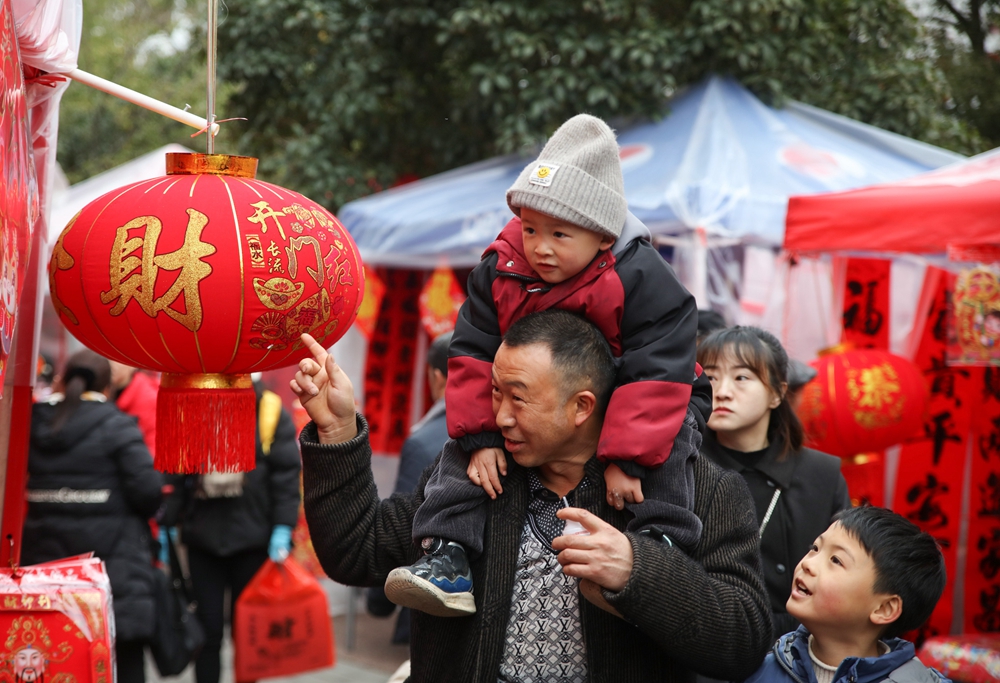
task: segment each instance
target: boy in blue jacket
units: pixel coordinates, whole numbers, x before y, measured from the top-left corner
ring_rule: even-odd
[[[796,568],[786,611],[803,625],[778,640],[758,671],[745,683],[875,683],[888,680],[894,683],[939,683],[949,680],[915,658],[914,645],[897,636],[919,626],[929,617],[943,591],[946,579],[943,558],[933,538],[903,517],[885,508],[863,507],[844,510],[817,540]]]

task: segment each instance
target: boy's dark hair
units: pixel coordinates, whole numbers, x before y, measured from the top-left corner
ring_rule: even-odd
[[[779,406],[771,411],[768,435],[770,441],[781,443],[780,460],[802,448],[804,437],[803,428],[788,399],[787,390],[789,358],[779,340],[772,334],[760,328],[748,326],[734,326],[711,332],[698,347],[697,360],[704,367],[714,366],[722,356],[731,353],[738,363],[749,368],[782,400]]]
[[[562,376],[562,388],[567,395],[586,387],[594,393],[597,399],[597,412],[603,414],[612,393],[617,372],[611,348],[602,333],[592,324],[580,316],[559,309],[550,309],[525,316],[515,322],[504,335],[503,343],[512,348],[536,344],[544,344],[551,353],[553,367],[557,368]]]
[[[872,559],[875,567],[874,592],[899,595],[902,600],[902,613],[896,621],[887,626],[880,637],[892,638],[919,627],[929,618],[944,589],[946,576],[943,556],[933,537],[902,516],[885,508],[865,506],[844,510],[834,518],[852,538],[858,541]]]

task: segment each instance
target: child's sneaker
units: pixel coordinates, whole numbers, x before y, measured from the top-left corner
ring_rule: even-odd
[[[386,596],[395,604],[424,612],[436,616],[465,616],[476,612],[471,572],[465,550],[461,544],[438,538],[428,538],[423,540],[424,556],[412,566],[394,569],[388,576],[384,588]]]

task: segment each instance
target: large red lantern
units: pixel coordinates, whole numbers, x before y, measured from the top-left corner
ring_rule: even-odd
[[[884,351],[865,349],[825,355],[812,363],[819,373],[803,390],[799,413],[806,433],[808,446],[842,457],[879,451],[915,436],[923,424],[928,398],[927,385],[919,369],[910,361]]]
[[[119,188],[88,204],[65,228],[55,245],[48,270],[52,301],[67,329],[86,346],[115,361],[163,373],[157,408],[156,467],[166,472],[245,471],[253,469],[255,400],[249,373],[297,363],[309,353],[298,338],[308,332],[326,347],[333,344],[351,326],[364,295],[361,259],[349,234],[327,210],[298,193],[254,179],[257,159],[223,155],[167,154],[167,175]]]

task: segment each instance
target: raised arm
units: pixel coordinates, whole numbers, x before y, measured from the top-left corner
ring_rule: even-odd
[[[411,495],[396,495],[384,502],[379,500],[371,470],[371,454],[366,421],[355,410],[351,382],[329,353],[309,335],[302,336],[313,357],[300,362],[298,371],[290,385],[313,421],[303,430],[301,438],[305,512],[315,550],[324,570],[335,580],[351,585],[377,585],[394,567],[411,563],[419,551],[412,544],[410,530],[419,499]]]

